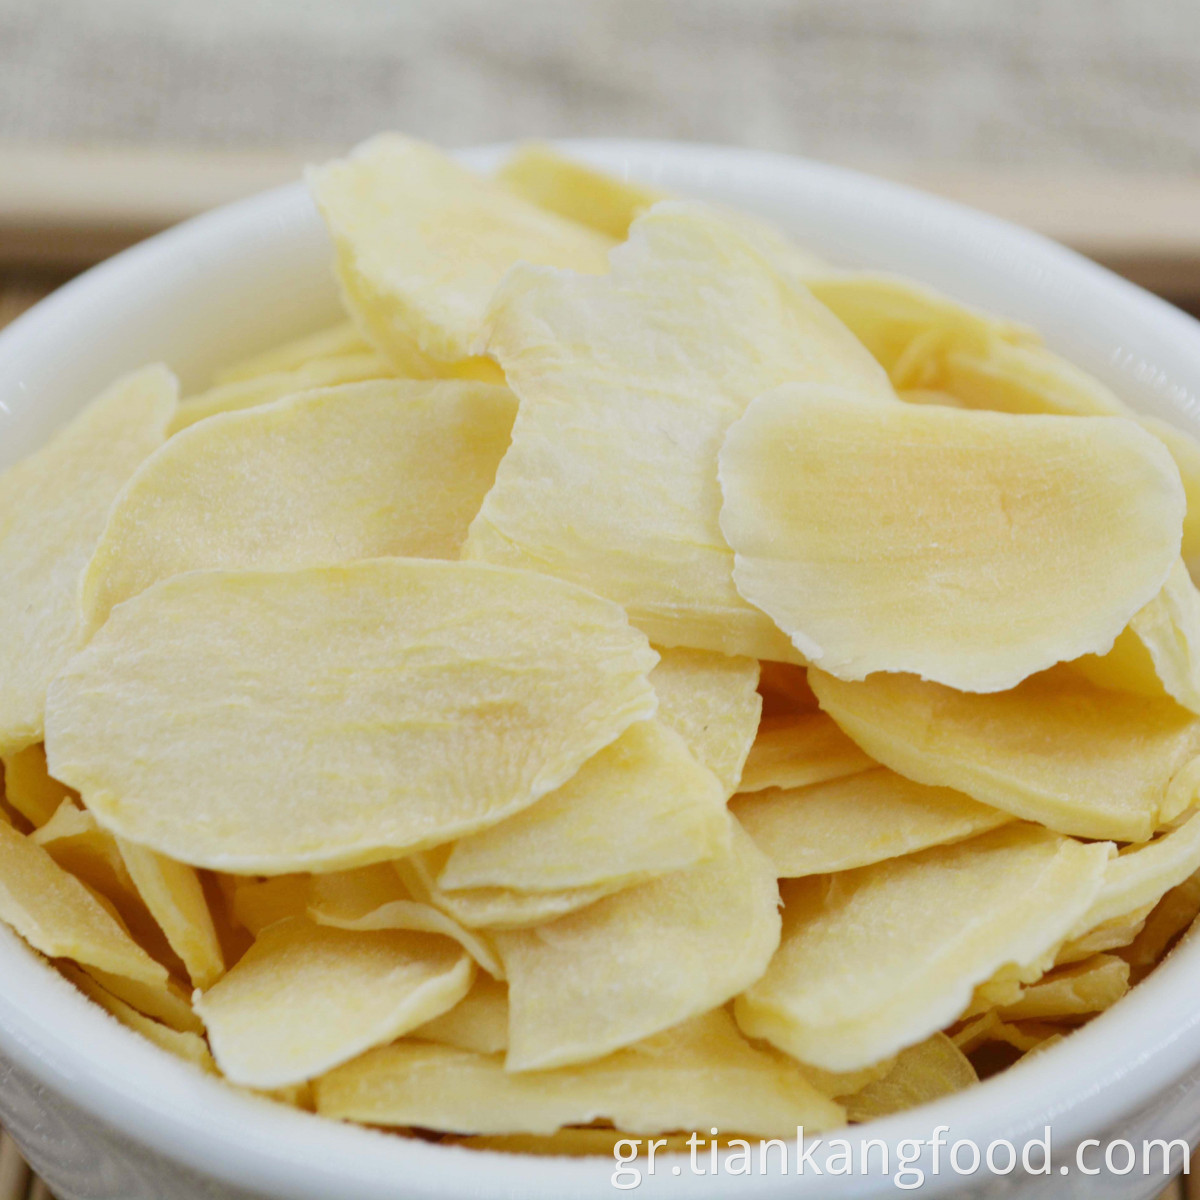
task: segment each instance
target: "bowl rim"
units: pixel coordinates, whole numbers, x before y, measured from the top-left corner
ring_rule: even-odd
[[[95,1007],[7,929],[0,926],[0,970],[9,982],[0,992],[0,1054],[119,1136],[226,1185],[283,1197],[394,1198],[399,1181],[409,1197],[437,1200],[460,1196],[547,1198],[611,1195],[611,1159],[535,1158],[440,1146],[314,1117],[239,1092],[158,1050]],[[1200,407],[1200,325],[1168,304],[1045,238],[945,200],[849,170],[789,156],[718,146],[620,139],[557,140],[562,149],[598,165],[686,188],[682,180],[742,179],[750,194],[799,189],[896,231],[914,231],[1019,287],[1049,288],[1054,303],[1082,296],[1115,328],[1126,325],[1153,347],[1139,350],[1137,336],[1112,342],[1111,368],[1141,383],[1181,420],[1195,420]],[[1019,1142],[1052,1124],[1057,1145],[1071,1144],[1134,1112],[1200,1063],[1200,1008],[1187,1005],[1200,983],[1200,937],[1187,936],[1169,960],[1110,1010],[1058,1046],[964,1093],[869,1125],[870,1135],[894,1144],[942,1125],[982,1145],[1001,1137]],[[52,352],[57,328],[147,280],[168,259],[184,256],[200,262],[214,248],[312,224],[312,205],[298,182],[212,211],[143,242],[73,280],[0,332],[0,376],[7,360]],[[828,1180],[749,1176],[738,1181],[747,1195],[869,1196],[891,1185],[886,1173]],[[726,1185],[710,1177],[661,1175],[645,1179],[640,1190],[683,1197],[718,1195]],[[478,168],[493,165],[510,147],[499,144],[462,153],[463,160]],[[947,1174],[926,1182],[925,1194],[943,1195],[965,1181]]]

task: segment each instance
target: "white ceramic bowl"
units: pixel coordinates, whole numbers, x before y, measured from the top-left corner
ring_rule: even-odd
[[[613,1196],[611,1160],[519,1158],[448,1148],[329,1122],[240,1094],[159,1052],[93,1007],[5,929],[0,929],[0,1118],[61,1200],[247,1200],[254,1196],[296,1200],[550,1200]],[[1200,432],[1200,326],[1168,305],[1040,237],[949,203],[861,175],[794,159],[705,146],[615,141],[566,143],[567,150],[599,165],[688,194],[743,206],[772,219],[835,262],[893,270],[1039,328],[1053,347],[1098,375],[1139,408]],[[210,368],[336,318],[337,307],[323,231],[302,186],[292,186],[213,212],[136,247],[69,284],[0,333],[0,468],[30,452],[114,376],[149,360],[169,362],[188,386],[201,385]],[[1054,1049],[960,1096],[874,1124],[868,1132],[893,1144],[949,1125],[949,1139],[1026,1141],[1051,1125],[1056,1158],[1051,1176],[960,1176],[945,1166],[921,1188],[921,1195],[1151,1197],[1163,1178],[1080,1174],[1071,1148],[1082,1138],[1196,1138],[1200,1130],[1200,938],[1190,938],[1160,969],[1109,1012]],[[867,1176],[701,1178],[663,1161],[637,1194],[679,1197],[880,1197],[898,1190],[874,1157]],[[499,160],[502,147],[463,156],[481,168]]]

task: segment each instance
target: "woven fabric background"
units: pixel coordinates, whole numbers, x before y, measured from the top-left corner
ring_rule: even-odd
[[[1183,173],[1200,171],[1200,3],[1188,0],[702,0],[0,0],[0,141],[131,142],[247,147],[347,144],[383,127],[395,127],[451,145],[534,134],[654,136],[745,144],[867,166],[919,162]]]

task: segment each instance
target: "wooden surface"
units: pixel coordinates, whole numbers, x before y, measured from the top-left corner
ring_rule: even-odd
[[[333,151],[290,152],[172,151],[153,149],[73,149],[0,145],[0,265],[76,268],[89,265],[169,225],[217,205],[299,178],[306,162],[319,161]],[[1193,302],[1200,298],[1200,175],[1181,177],[1087,173],[1049,175],[1039,171],[913,169],[888,172],[893,178],[1026,225],[1071,246],[1154,291]]]
[[[70,278],[70,273],[61,271],[14,268],[5,268],[0,260],[0,328],[6,325]]]
[[[56,149],[0,145],[0,264],[31,266],[82,267],[98,261],[135,242],[202,211],[300,178],[308,156],[284,153],[192,152],[126,149]]]

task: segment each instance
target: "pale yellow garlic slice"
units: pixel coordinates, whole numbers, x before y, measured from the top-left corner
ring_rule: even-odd
[[[1034,1019],[1041,1020],[1085,1017],[1105,1010],[1126,994],[1129,985],[1130,965],[1120,957],[1108,954],[1097,954],[1087,959],[1053,970],[1034,983],[1024,987],[1018,1001],[1000,1008],[998,1016],[1005,1022]]]
[[[1080,937],[1099,926],[1128,916],[1155,904],[1171,889],[1181,884],[1200,869],[1200,811],[1193,811],[1179,824],[1147,843],[1128,846],[1107,865],[1102,886],[1095,900],[1073,931],[1073,937]]]
[[[743,793],[757,792],[770,788],[797,788],[857,774],[875,767],[874,761],[844,733],[828,715],[819,711],[763,717],[744,766],[738,790]]]
[[[242,876],[224,876],[228,880],[232,880],[230,905],[230,914],[235,923],[256,937],[267,927],[286,918],[304,915],[309,905],[311,876],[304,874],[285,874],[264,879]]]
[[[183,862],[231,872],[276,874],[353,866],[384,860],[494,824],[552,792],[634,721],[651,716],[657,702],[646,676],[657,657],[616,606],[569,584],[506,568],[417,559],[377,559],[344,566],[292,571],[196,571],[164,580],[122,605],[54,683],[47,748],[53,773],[79,789],[90,810],[114,832]]]
[[[474,971],[470,958],[451,940],[430,935],[405,932],[356,933],[319,926],[302,919],[291,919],[269,926],[242,959],[218,983],[196,999],[196,1007],[205,1022],[214,1056],[224,1075],[236,1083],[259,1088],[273,1088],[309,1079],[399,1036],[453,1007],[469,991]]]
[[[43,848],[58,865],[88,887],[114,914],[139,945],[171,971],[182,976],[187,971],[137,887],[123,857],[117,840],[110,831],[99,825],[92,814],[67,798],[52,818],[30,835],[30,840]]]
[[[40,742],[4,757],[2,761],[3,771],[4,799],[36,828],[48,822],[59,809],[64,799],[79,799],[73,790],[49,776],[43,745]]]
[[[972,349],[981,352],[994,342],[1024,346],[1037,344],[1037,334],[1025,326],[961,304],[934,290],[902,277],[866,271],[815,274],[805,280],[813,292],[857,336],[888,372],[897,388],[940,387],[945,356],[955,350]]]
[[[717,776],[729,796],[738,789],[744,766],[759,727],[763,701],[756,690],[761,672],[756,660],[706,651],[676,648],[659,650],[660,660],[649,677],[659,701],[657,719],[683,737],[696,758]]]
[[[498,182],[478,176],[426,143],[387,133],[362,144],[349,157],[309,170],[308,181],[337,249],[337,269],[347,307],[361,331],[384,353],[416,374],[431,375],[472,355],[490,298],[507,270],[516,262],[538,263],[593,272],[605,271],[611,239],[529,203]]]
[[[139,895],[164,933],[171,947],[183,962],[194,985],[202,989],[211,986],[224,973],[225,963],[214,923],[198,874],[192,867],[125,840],[118,839],[120,853]]]
[[[1191,712],[1200,713],[1200,596],[1182,560],[1176,560],[1161,591],[1134,615],[1128,626],[1118,637],[1111,650],[1103,655],[1088,655],[1074,661],[1071,665],[1095,683],[1144,695],[1159,696],[1166,693]]]
[[[503,967],[487,934],[466,927],[452,917],[431,905],[413,899],[391,863],[380,863],[371,866],[312,876],[308,891],[307,916],[316,923],[354,931],[403,930],[440,934],[458,942],[484,971],[496,979],[503,979]]]
[[[166,1051],[210,1073],[217,1073],[216,1065],[205,1041],[199,1033],[189,1030],[178,1030],[148,1017],[106,989],[88,974],[69,963],[61,963],[58,969],[89,998],[122,1024]]]
[[[1073,416],[1122,416],[1134,419],[1167,447],[1179,470],[1188,500],[1188,514],[1184,522],[1183,555],[1190,565],[1195,565],[1200,554],[1200,445],[1194,437],[1168,421],[1136,413],[1105,385],[1091,375],[1047,349],[1033,345],[1017,345],[1003,338],[992,338],[984,346],[954,349],[942,358],[937,366],[938,384],[952,394],[957,402],[968,407],[1015,413],[1048,413]]]
[[[487,975],[478,975],[470,991],[453,1008],[410,1031],[409,1038],[437,1043],[483,1054],[496,1054],[506,1050],[508,1043],[508,1011],[507,986]]]
[[[765,975],[738,998],[735,1010],[740,1027],[750,1036],[764,1038],[800,1060],[838,1072],[868,1065],[917,1043],[956,1019],[968,1006],[974,988],[1007,963],[1053,962],[1054,950],[1096,896],[1112,846],[1104,843],[1085,845],[1034,826],[1015,823],[966,841],[830,876],[788,881],[782,886],[785,904],[783,940]]]
[[[721,852],[729,837],[724,788],[714,774],[694,758],[683,738],[658,720],[637,723],[581,767],[567,783],[520,813],[455,843],[436,881],[442,892],[488,887],[537,892],[632,883],[688,867]]]
[[[495,938],[509,981],[510,1024],[507,1069],[537,1070],[595,1059],[728,1001],[762,974],[779,940],[778,889],[771,864],[731,817],[731,838],[727,850],[706,862],[600,900],[584,910],[533,930],[496,933]]]
[[[1158,593],[1179,553],[1185,498],[1174,463],[1159,442],[1128,421],[997,414],[932,407],[855,403],[843,390],[793,383],[759,396],[730,429],[720,453],[721,529],[735,553],[734,579],[741,596],[770,614],[805,659],[840,678],[858,680],[875,671],[906,671],[971,692],[1001,691],[1062,660],[1107,650],[1137,611]]]
[[[550,1134],[567,1124],[585,1124],[602,1117],[631,1132],[656,1133],[664,1129],[731,1129],[762,1136],[794,1137],[797,1125],[815,1131],[841,1124],[844,1110],[810,1086],[797,1066],[747,1044],[725,1012],[717,1009],[594,1062],[518,1075],[505,1070],[503,1058],[442,1045],[406,1040],[376,1050],[316,1081],[317,1110],[323,1115],[383,1126],[420,1126],[457,1132]]]
[[[899,1053],[889,1071],[881,1078],[848,1095],[837,1098],[845,1106],[848,1119],[853,1122],[865,1122],[901,1112],[961,1091],[979,1081],[976,1072],[962,1050],[944,1033],[939,1032]]]
[[[496,173],[496,179],[517,195],[537,206],[618,241],[624,239],[633,220],[659,200],[666,198],[665,192],[593,168],[559,153],[548,145],[531,142],[522,144]]]
[[[155,582],[188,571],[217,568],[297,568],[389,556],[455,559],[506,450],[517,403],[502,386],[460,381],[377,380],[293,395],[276,403],[207,420],[174,437],[143,463],[118,498],[83,579],[81,600],[89,632],[102,625],[114,605],[141,593]]]
[[[116,381],[41,449],[0,476],[0,756],[9,756],[43,739],[46,688],[75,651],[78,637],[78,580],[102,532],[112,502],[136,468],[163,440],[176,403],[178,383],[165,367],[152,365]]]
[[[532,928],[585,908],[600,899],[625,889],[622,880],[582,887],[533,892],[504,888],[483,888],[446,891],[438,887],[437,880],[450,852],[450,846],[445,846],[397,860],[395,866],[410,893],[422,902],[429,904],[470,930],[491,932],[498,930]]]
[[[777,788],[735,797],[730,808],[759,847],[771,859],[780,878],[836,872],[962,840],[1012,821],[1012,816],[947,788],[932,788],[909,780],[885,768],[877,768],[848,777],[798,788]]]
[[[824,708],[852,738],[878,761],[919,782],[956,788],[979,801],[1076,836],[1142,842],[1189,807],[1200,788],[1200,720],[1168,699],[1155,699],[1099,688],[1065,666],[1032,677],[1011,691],[975,696],[907,675],[879,673],[862,682],[847,683],[813,669],[809,676]]]
[[[366,381],[380,381],[396,374],[389,360],[374,352],[364,352],[313,361],[289,370],[282,370],[251,378],[222,384],[185,398],[180,403],[170,426],[170,432],[175,435],[210,417],[252,409],[273,403],[290,396],[313,390]]]
[[[275,345],[259,353],[240,360],[214,373],[213,382],[217,385],[241,381],[279,372],[295,370],[311,362],[369,352],[370,348],[348,319],[331,326]]]
[[[69,958],[80,964],[149,985],[166,985],[168,971],[145,952],[88,888],[56,864],[47,852],[9,825],[0,823],[0,918],[18,932],[33,948],[50,958]]]
[[[699,203],[667,201],[633,223],[629,241],[613,252],[611,274],[597,277],[525,265],[513,268],[491,303],[487,344],[521,402],[511,445],[466,544],[466,557],[523,566],[570,579],[619,601],[654,642],[773,659],[793,658],[790,646],[764,615],[743,600],[732,585],[732,558],[719,528],[716,456],[727,429],[755,395],[789,379],[808,379],[836,384],[874,401],[899,406],[881,369],[847,331],[759,243],[718,211]]]

